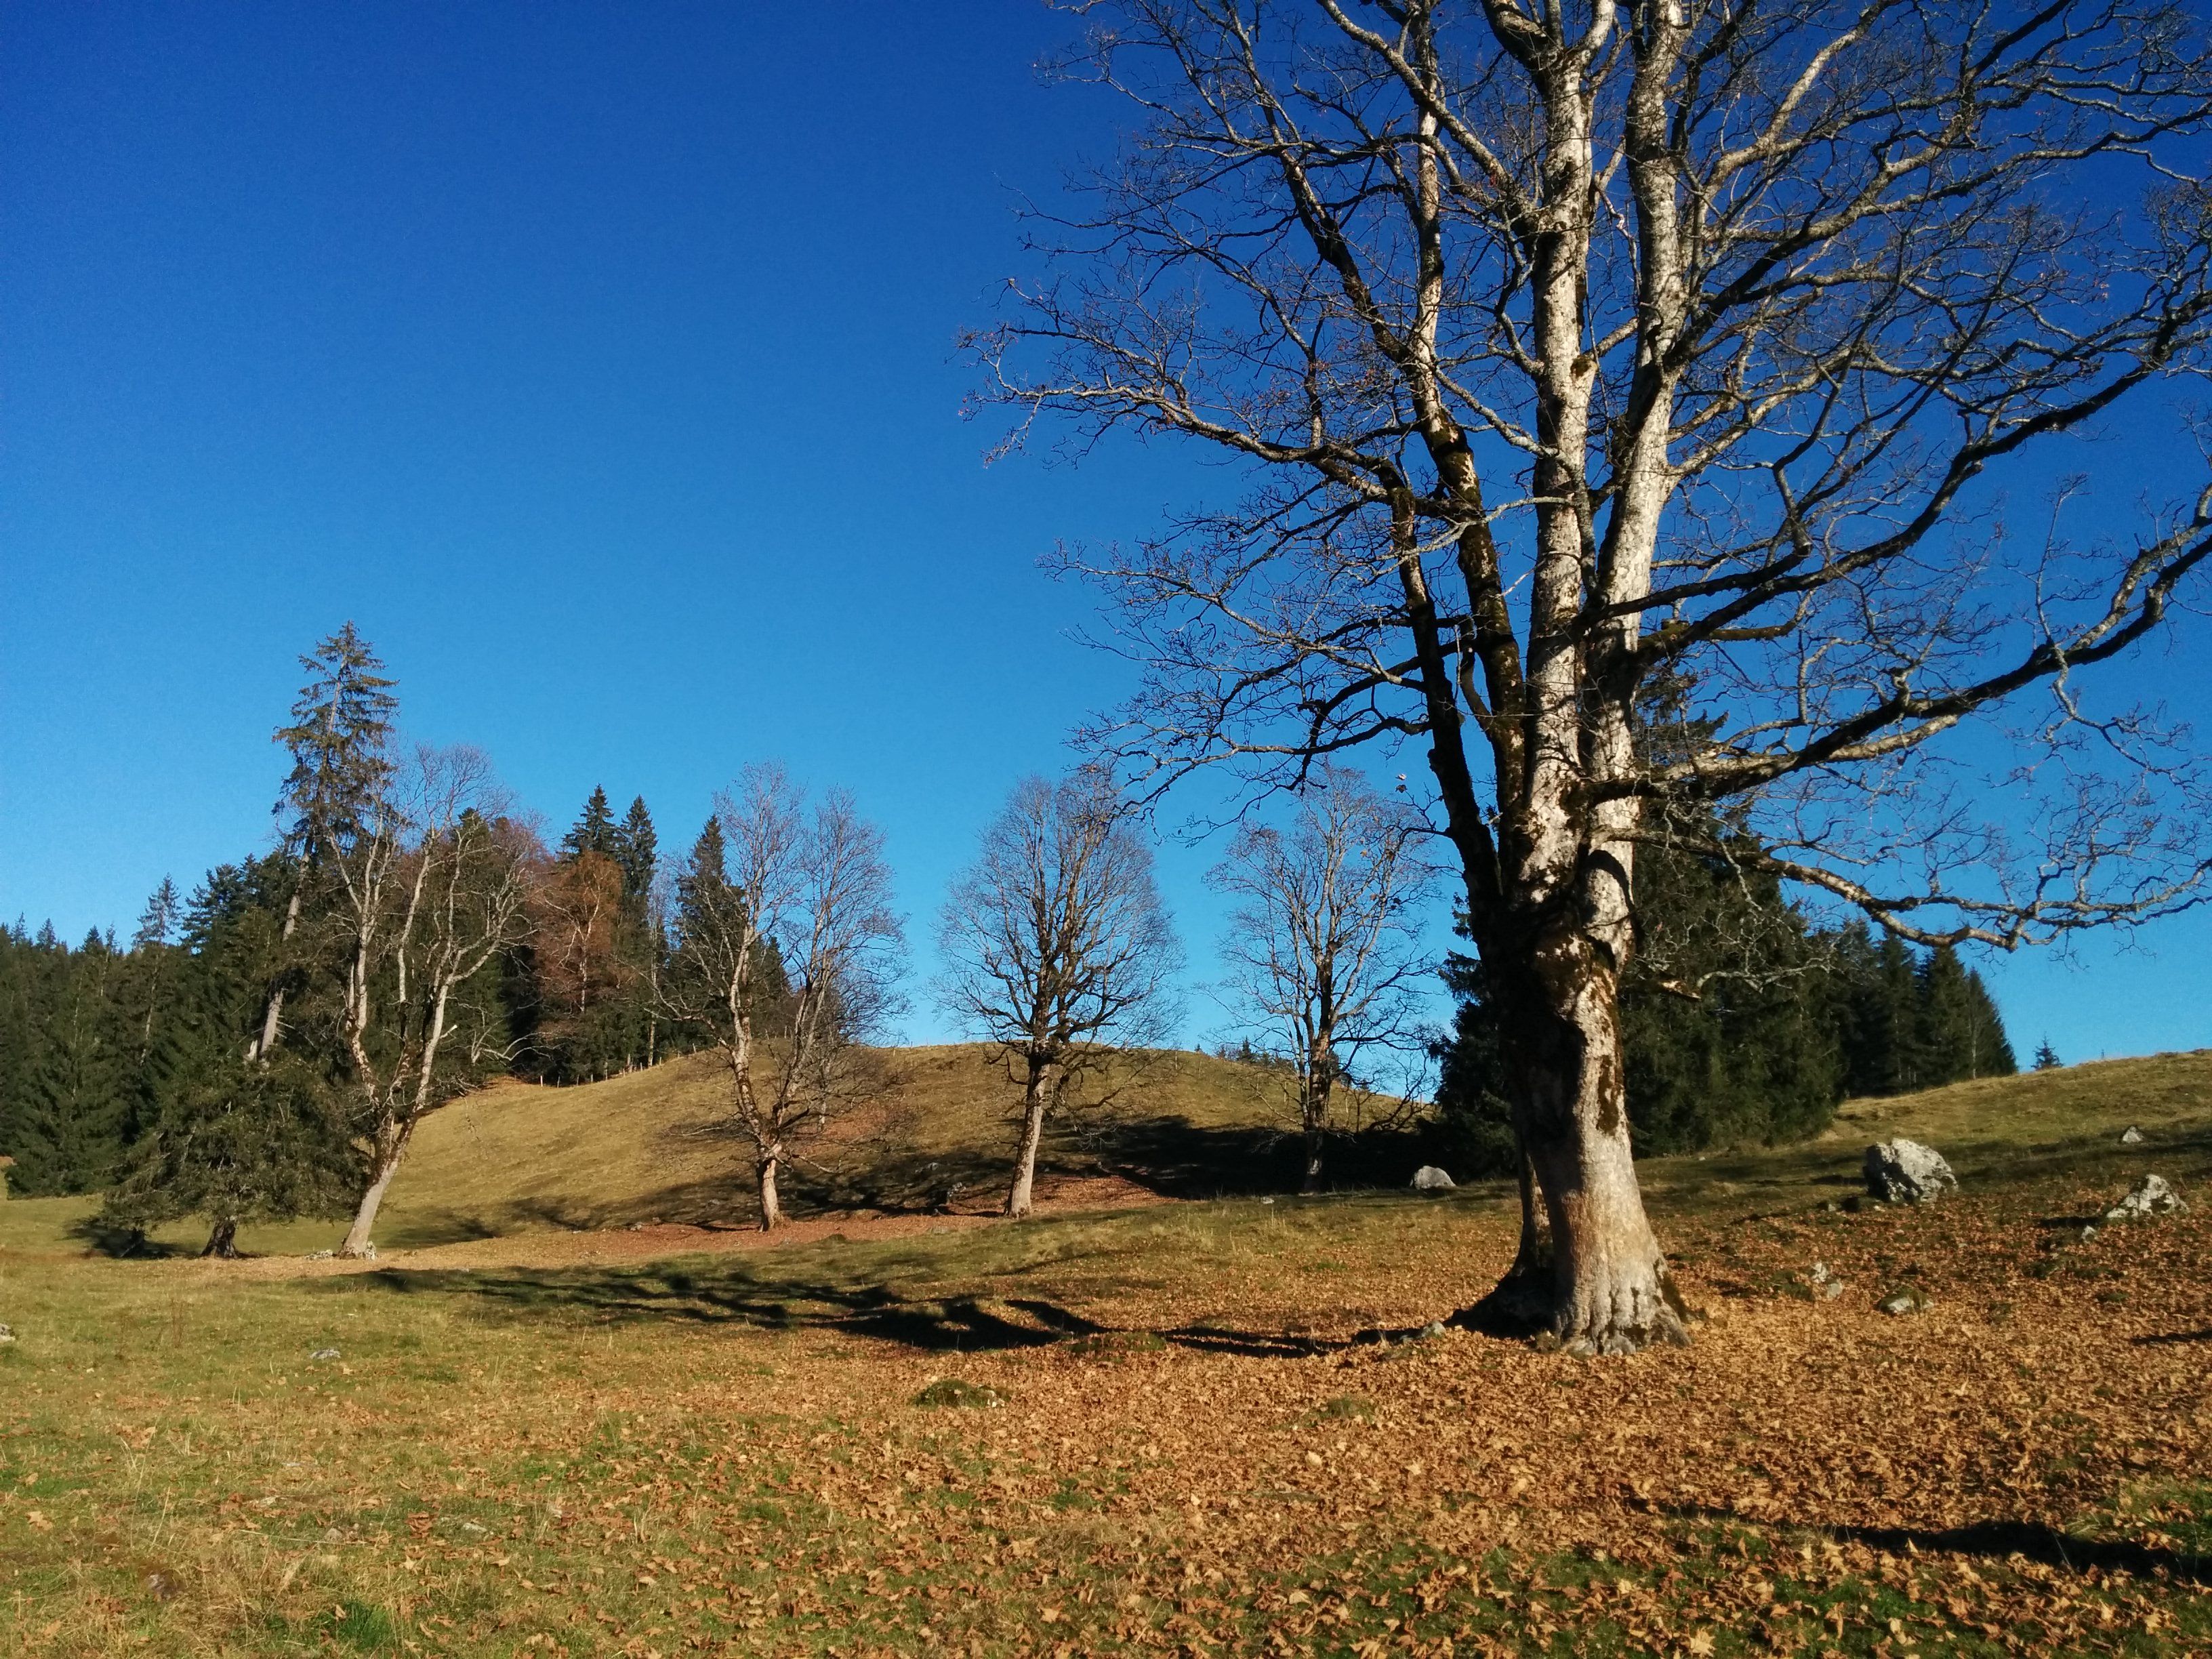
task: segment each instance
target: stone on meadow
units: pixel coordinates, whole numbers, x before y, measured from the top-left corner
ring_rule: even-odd
[[[2132,1125],[2126,1128],[2120,1138],[2121,1143],[2124,1145],[2134,1145],[2142,1143],[2144,1138],[2137,1127]]]
[[[16,1339],[10,1328],[5,1324],[0,1324],[0,1346],[15,1342]]]
[[[1410,1184],[1413,1190],[1425,1193],[1454,1190],[1455,1183],[1446,1171],[1435,1165],[1423,1165],[1414,1173]]]
[[[2106,1212],[2106,1220],[2112,1221],[2183,1212],[2188,1206],[2163,1176],[2150,1173],[2140,1178],[2114,1207]]]
[[[1900,1139],[1868,1147],[1863,1171],[1870,1194],[1886,1203],[1924,1203],[1935,1200],[1946,1188],[1955,1188],[1958,1182],[1946,1160],[1931,1148],[1910,1139]]]

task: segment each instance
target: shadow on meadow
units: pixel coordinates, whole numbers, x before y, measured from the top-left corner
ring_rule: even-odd
[[[1779,1534],[1806,1533],[1842,1543],[1856,1543],[1893,1555],[1972,1557],[2005,1563],[2015,1556],[2069,1572],[2124,1572],[2142,1579],[2162,1577],[2177,1583],[2212,1585],[2212,1556],[2133,1540],[2085,1538],[2038,1522],[1991,1518],[1945,1529],[1836,1523],[1776,1518],[1770,1522]],[[1735,1512],[1721,1509],[1668,1505],[1659,1510],[1671,1519],[1724,1526],[1740,1523]]]
[[[1105,1326],[1045,1297],[978,1295],[908,1296],[884,1284],[813,1275],[767,1276],[738,1265],[694,1269],[662,1264],[647,1268],[485,1271],[388,1269],[322,1281],[319,1288],[336,1295],[452,1296],[529,1320],[559,1314],[600,1323],[639,1324],[666,1322],[734,1326],[768,1332],[829,1331],[886,1342],[921,1352],[1007,1352],[1071,1344],[1075,1352],[1106,1357],[1166,1345],[1263,1358],[1299,1358],[1344,1345],[1299,1334],[1242,1330],[1207,1322],[1137,1331]]]

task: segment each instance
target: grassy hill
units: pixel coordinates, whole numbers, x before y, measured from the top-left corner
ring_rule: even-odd
[[[750,1226],[756,1214],[747,1147],[724,1130],[726,1083],[712,1055],[695,1054],[598,1083],[565,1087],[505,1082],[457,1102],[424,1121],[383,1210],[376,1234],[383,1248],[410,1249],[545,1229],[605,1229],[659,1222],[701,1226]],[[1297,1148],[1282,1137],[1293,1121],[1286,1073],[1202,1054],[1164,1050],[1127,1053],[1086,1079],[1049,1127],[1040,1154],[1040,1195],[1048,1201],[1080,1181],[1098,1202],[1115,1195],[1191,1197],[1281,1190],[1297,1180]],[[1020,1092],[981,1044],[878,1050],[868,1097],[806,1146],[785,1176],[786,1206],[797,1216],[825,1211],[909,1212],[946,1207],[971,1213],[995,1209],[1011,1160]],[[1402,1184],[1422,1156],[1413,1135],[1372,1126],[1338,1150],[1337,1171],[1345,1185]],[[52,1241],[94,1212],[96,1200],[63,1198],[0,1205],[0,1249]],[[338,1230],[326,1222],[246,1228],[240,1247],[251,1252],[297,1253],[332,1244]],[[162,1243],[197,1247],[204,1230],[187,1223],[160,1231]],[[1370,1117],[1399,1103],[1375,1100]]]
[[[719,1128],[722,1080],[709,1056],[696,1055],[599,1083],[564,1088],[506,1083],[457,1103],[425,1122],[385,1210],[378,1237],[387,1249],[409,1249],[538,1231],[617,1228],[653,1223],[748,1227],[754,1215],[745,1148]],[[2089,1174],[2121,1167],[2120,1131],[2138,1126],[2152,1144],[2198,1132],[2212,1113],[2212,1049],[1976,1081],[1905,1097],[1846,1102],[1824,1134],[1802,1145],[1645,1160],[1641,1176],[1654,1209],[1793,1207],[1810,1191],[1839,1195],[1856,1188],[1859,1154],[1869,1142],[1906,1134],[1939,1147],[1965,1179],[2080,1165]],[[1298,1172],[1282,1073],[1193,1052],[1159,1051],[1127,1057],[1092,1083],[1083,1103],[1052,1125],[1041,1156],[1042,1190],[1103,1204],[1152,1194],[1187,1199],[1291,1190]],[[974,1214],[994,1209],[1012,1147],[1018,1091],[978,1044],[883,1050],[874,1097],[811,1150],[787,1184],[793,1212],[912,1212],[945,1206]],[[1434,1148],[1415,1128],[1382,1127],[1337,1149],[1332,1171],[1336,1185],[1397,1187]],[[0,1248],[59,1248],[96,1206],[76,1198],[0,1205]],[[325,1222],[246,1230],[248,1250],[296,1253],[331,1244],[337,1229]],[[190,1224],[164,1231],[166,1243],[197,1246],[201,1234]]]
[[[744,1149],[717,1130],[722,1079],[707,1056],[694,1056],[599,1084],[563,1089],[505,1085],[456,1104],[427,1122],[393,1194],[380,1235],[394,1247],[550,1228],[599,1228],[649,1222],[750,1225],[754,1213]],[[1937,1146],[1968,1181],[2001,1167],[2013,1174],[2108,1148],[2117,1168],[2119,1133],[2132,1124],[2153,1139],[2212,1114],[2212,1049],[1960,1084],[1911,1096],[1846,1102],[1828,1131],[1807,1144],[1645,1161],[1644,1181],[1656,1203],[1774,1200],[1808,1186],[1852,1190],[1865,1145],[1903,1134]],[[1200,1197],[1286,1190],[1297,1182],[1297,1148],[1279,1136],[1289,1119],[1282,1074],[1203,1054],[1164,1050],[1130,1058],[1089,1091],[1098,1103],[1054,1124],[1040,1158],[1047,1194],[1066,1181],[1113,1175],[1166,1197]],[[1012,1144],[1018,1093],[979,1045],[950,1045],[885,1051],[877,1100],[839,1125],[792,1182],[799,1208],[896,1212],[928,1208],[955,1184],[954,1210],[994,1208]],[[1340,1150],[1333,1174],[1343,1186],[1402,1185],[1425,1152],[1417,1134],[1381,1131]]]
[[[565,1088],[504,1085],[456,1103],[426,1123],[392,1194],[380,1235],[400,1245],[546,1227],[583,1228],[654,1222],[750,1225],[755,1214],[747,1148],[723,1130],[726,1084],[713,1057],[701,1054],[600,1083]],[[881,1050],[871,1097],[805,1148],[786,1182],[793,1209],[906,1211],[940,1206],[949,1190],[956,1210],[994,1205],[1012,1146],[1018,1091],[979,1044]],[[1185,1196],[1263,1185],[1274,1173],[1269,1146],[1286,1105],[1280,1074],[1196,1053],[1157,1051],[1123,1057],[1084,1088],[1081,1100],[1052,1125],[1039,1161],[1047,1191],[1066,1179],[1136,1171],[1146,1186]]]

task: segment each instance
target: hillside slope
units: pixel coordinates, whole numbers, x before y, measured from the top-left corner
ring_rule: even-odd
[[[746,1227],[754,1217],[749,1167],[743,1146],[718,1130],[722,1082],[708,1058],[695,1055],[602,1083],[565,1088],[503,1084],[459,1102],[426,1121],[386,1206],[377,1236],[386,1248],[409,1249],[518,1233],[664,1223]],[[2212,1170],[2212,1049],[1965,1083],[1912,1096],[1846,1102],[1828,1131],[1804,1144],[1644,1161],[1639,1176],[1656,1217],[1696,1211],[1783,1212],[1856,1190],[1864,1146],[1903,1133],[1937,1146],[1970,1187],[2069,1170],[2098,1182],[2123,1184],[2143,1166],[2193,1177]],[[1102,1085],[1112,1099],[1056,1123],[1040,1157],[1046,1200],[1086,1205],[1291,1190],[1297,1170],[1280,1073],[1200,1054],[1168,1052],[1135,1057]],[[936,1208],[955,1187],[951,1208],[975,1215],[994,1210],[1012,1150],[1017,1091],[976,1045],[885,1050],[874,1105],[850,1118],[791,1182],[793,1211],[920,1212]],[[77,1252],[96,1199],[50,1199],[0,1203],[0,1252]],[[1435,1147],[1415,1133],[1383,1127],[1335,1151],[1334,1185],[1398,1187]],[[246,1249],[295,1255],[335,1243],[338,1229],[323,1221],[246,1229]],[[197,1249],[204,1227],[182,1222],[161,1231],[172,1247]],[[2118,1135],[2131,1124],[2143,1132],[2142,1146],[2123,1148]],[[1496,1196],[1504,1187],[1485,1182],[1468,1197]]]
[[[564,1088],[504,1084],[455,1103],[425,1122],[388,1201],[379,1238],[398,1246],[542,1228],[599,1228],[648,1222],[749,1225],[755,1213],[747,1147],[720,1128],[726,1082],[711,1057],[702,1054],[603,1082]],[[1273,1145],[1288,1109],[1282,1073],[1195,1053],[1158,1051],[1119,1059],[1051,1128],[1039,1161],[1045,1198],[1074,1181],[1092,1182],[1102,1202],[1132,1194],[1131,1174],[1148,1190],[1182,1196],[1261,1188],[1279,1182],[1285,1150]],[[994,1206],[1012,1146],[1018,1091],[979,1044],[881,1050],[872,1097],[807,1148],[787,1181],[787,1200],[799,1214],[811,1209],[910,1211],[945,1206],[965,1211]]]

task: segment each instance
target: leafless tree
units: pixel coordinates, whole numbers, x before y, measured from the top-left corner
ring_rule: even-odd
[[[1104,775],[1087,769],[1057,781],[1036,776],[1023,781],[985,833],[976,862],[956,879],[941,913],[938,933],[946,967],[937,985],[939,1000],[954,1018],[994,1045],[1023,1085],[1023,1118],[1005,1212],[1016,1218],[1031,1213],[1036,1161],[1045,1121],[1073,1082],[1105,1045],[1140,1046],[1156,1039],[1172,1011],[1169,987],[1182,962],[1180,949],[1154,884],[1151,851]]]
[[[882,856],[882,838],[842,790],[811,803],[780,766],[753,766],[716,799],[716,817],[674,884],[674,959],[658,981],[663,1011],[708,1033],[729,1074],[732,1127],[752,1146],[762,1227],[770,1230],[782,1222],[778,1176],[797,1145],[824,1130],[863,1074],[861,1046],[894,1010],[902,928],[890,905],[891,875]]]
[[[1305,1152],[1304,1192],[1321,1190],[1325,1141],[1339,1085],[1355,1090],[1372,1086],[1371,1065],[1422,1053],[1431,1034],[1425,1024],[1423,990],[1433,984],[1437,963],[1421,948],[1422,911],[1432,894],[1436,872],[1420,853],[1425,825],[1409,811],[1373,791],[1356,772],[1329,765],[1318,769],[1287,830],[1258,823],[1242,830],[1209,878],[1212,886],[1237,900],[1222,945],[1233,1000],[1290,1059]]]
[[[2212,546],[2212,500],[2201,471],[2175,483],[2183,505],[2108,525],[2093,545],[2016,534],[2000,493],[2008,477],[2043,487],[2063,462],[2053,441],[2207,364],[2212,198],[2201,178],[2212,74],[2201,9],[2167,0],[1128,0],[1097,9],[1064,70],[1125,93],[1140,125],[1069,216],[1040,223],[1045,270],[974,343],[1022,433],[1050,416],[1084,444],[1114,428],[1182,436],[1245,464],[1242,501],[1187,514],[1133,554],[1067,556],[1114,591],[1122,647],[1150,664],[1143,693],[1091,737],[1154,784],[1224,759],[1260,787],[1296,782],[1321,758],[1368,742],[1414,745],[1433,774],[1433,808],[1455,852],[1486,993],[1503,1013],[1519,1132],[1552,1224],[1549,1261],[1529,1204],[1521,1261],[1496,1299],[1540,1314],[1569,1345],[1610,1350],[1684,1335],[1630,1160],[1616,989],[1635,939],[1635,848],[1668,803],[1735,799],[1782,875],[1917,941],[1976,940],[2002,948],[2191,902],[2204,872],[2205,791],[2180,733],[2100,695],[2090,671],[2166,629]],[[1632,721],[1638,685],[1662,675],[1686,687],[1686,750],[1663,765],[1640,760]]]
[[[465,988],[499,957],[527,937],[530,891],[545,861],[537,836],[514,817],[485,757],[475,750],[419,748],[366,814],[359,835],[330,866],[346,949],[338,1025],[356,1096],[354,1120],[370,1148],[368,1180],[340,1254],[354,1257],[368,1253],[378,1211],[421,1121],[465,1086],[467,1077],[440,1064],[447,1042],[465,1022]]]

